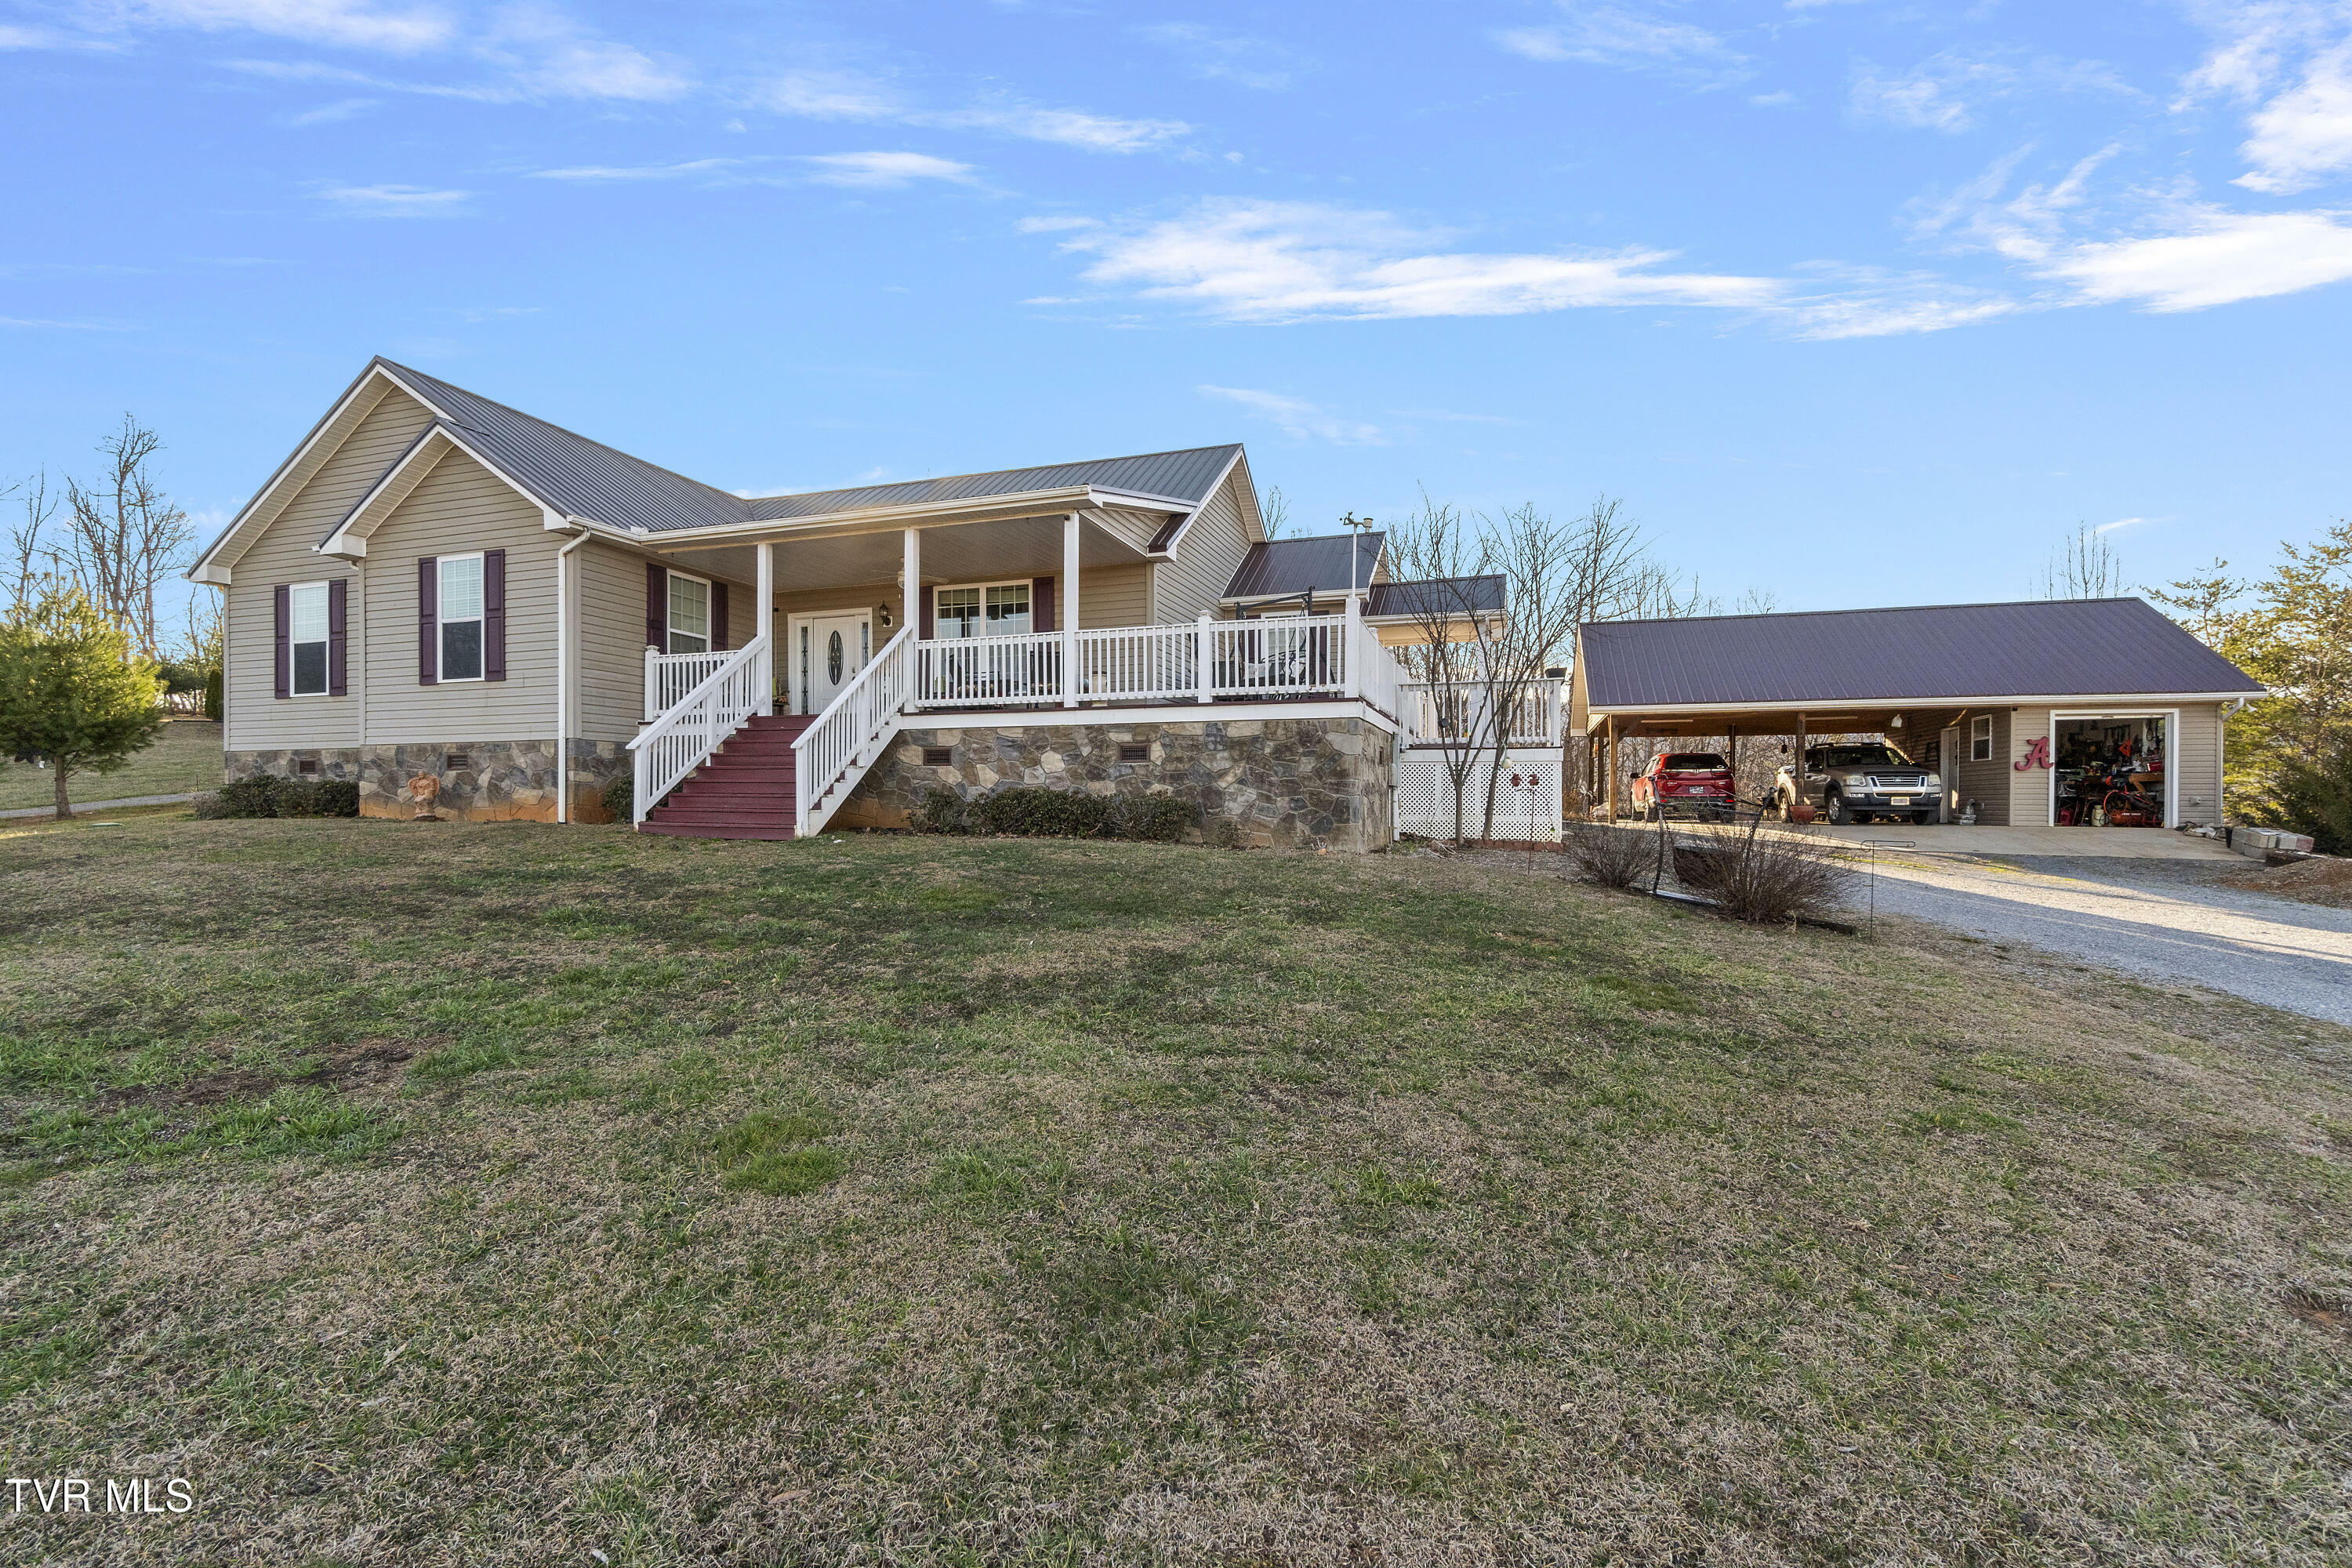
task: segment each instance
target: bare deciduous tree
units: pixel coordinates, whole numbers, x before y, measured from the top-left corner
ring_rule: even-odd
[[[1423,645],[1399,651],[1412,679],[1425,682],[1446,744],[1441,754],[1456,805],[1455,842],[1463,839],[1464,795],[1489,757],[1479,811],[1482,837],[1491,837],[1498,780],[1515,728],[1524,728],[1546,670],[1568,664],[1579,624],[1683,605],[1686,598],[1672,575],[1647,560],[1643,540],[1618,500],[1603,495],[1582,516],[1559,521],[1530,505],[1473,519],[1425,498],[1420,512],[1391,531],[1391,546],[1399,576],[1417,583],[1410,606]],[[1496,610],[1496,579],[1500,578],[1502,609]]]
[[[0,490],[0,498],[22,492],[23,522],[10,528],[8,603],[11,612],[22,613],[39,597],[44,581],[60,574],[58,548],[46,532],[58,505],[43,471],[29,481]]]
[[[2124,592],[2123,571],[2118,554],[2103,531],[2083,523],[2044,568],[2041,585],[2042,597],[2049,599],[2090,599],[2114,597]]]
[[[153,661],[163,656],[156,589],[165,578],[184,569],[194,531],[185,513],[163,495],[151,472],[151,459],[161,447],[161,438],[126,414],[120,428],[101,439],[98,449],[107,461],[103,475],[88,486],[68,478],[66,497],[69,513],[61,560],[67,575],[130,636],[135,655]]]
[[[1265,539],[1272,540],[1281,538],[1289,524],[1289,510],[1286,496],[1278,485],[1270,488],[1261,500],[1260,507],[1261,521]]]

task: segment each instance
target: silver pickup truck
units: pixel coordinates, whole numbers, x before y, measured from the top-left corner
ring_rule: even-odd
[[[1777,771],[1775,805],[1783,816],[1799,797],[1809,802],[1822,819],[1832,824],[1864,822],[1881,816],[1923,824],[1937,820],[1942,783],[1936,773],[1907,761],[1899,752],[1883,743],[1811,745],[1806,749],[1801,787],[1795,769],[1785,765]]]

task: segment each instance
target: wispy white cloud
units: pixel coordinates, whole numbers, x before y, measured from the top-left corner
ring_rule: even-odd
[[[2231,99],[2250,106],[2247,138],[2239,150],[2252,167],[2234,183],[2267,194],[2290,194],[2309,188],[2352,167],[2352,5],[2344,0],[2189,0],[2188,10],[2211,34],[2211,47],[2184,80],[2175,110],[2193,110],[2210,98]]]
[[[1295,439],[1318,439],[1342,445],[1380,445],[1387,440],[1386,433],[1374,425],[1346,419],[1306,400],[1262,390],[1202,384],[1196,388],[1201,394],[1234,402],[1270,423]]]
[[[2181,311],[2293,293],[2352,279],[2352,212],[2337,209],[2251,214],[2165,194],[2133,192],[2105,202],[2094,200],[2093,177],[2119,150],[2111,144],[2078,161],[2056,182],[2027,184],[2012,197],[2006,189],[2030,148],[2011,152],[1941,202],[1927,205],[1915,214],[1914,236],[1966,249],[1987,249],[2020,265],[2029,276],[2056,287],[2041,302],[2051,305],[2125,303],[2157,311]]]
[[[807,118],[853,120],[883,120],[898,115],[905,107],[897,92],[887,84],[861,73],[840,70],[795,70],[769,81],[757,95],[758,100],[775,112]]]
[[[369,217],[445,217],[460,216],[474,194],[465,190],[439,189],[394,184],[363,185],[330,185],[318,190],[317,196],[348,216]]]
[[[1563,20],[1548,25],[1499,30],[1491,35],[1503,47],[1524,58],[1543,62],[1573,62],[1727,81],[1750,74],[1751,61],[1721,36],[1693,24],[1671,18],[1655,10],[1610,4],[1590,5],[1560,0]]]
[[[2056,251],[2037,268],[2042,276],[2071,285],[2078,300],[2090,303],[2127,302],[2158,312],[2183,311],[2298,292],[2352,279],[2352,213],[2333,210],[2248,215],[2201,205],[2180,213],[2170,231],[2140,237],[2077,244]]]
[[[2168,521],[2168,518],[2154,518],[2135,516],[2116,520],[2095,527],[2092,531],[2095,534],[2105,534],[2131,527]]]
[[[129,323],[109,319],[58,319],[0,317],[0,329],[17,330],[47,330],[118,331],[131,330]]]
[[[875,151],[799,156],[793,161],[812,167],[811,178],[820,183],[850,187],[899,187],[917,180],[936,180],[970,184],[975,175],[971,165],[920,153],[906,152]]]
[[[805,118],[897,123],[925,128],[985,132],[1069,146],[1090,152],[1135,153],[1164,145],[1189,134],[1192,128],[1182,121],[1128,119],[1044,106],[1016,99],[994,98],[945,110],[914,104],[891,83],[853,70],[798,70],[767,83],[756,96],[759,102],[776,112]]]
[[[1085,275],[1097,284],[1132,288],[1146,298],[1182,303],[1227,321],[1277,322],[1319,318],[1390,318],[1517,314],[1582,306],[1696,304],[1753,309],[1772,303],[1781,288],[1769,279],[1656,270],[1672,254],[1654,250],[1538,254],[1480,253],[1444,249],[1446,235],[1411,228],[1384,213],[1305,203],[1212,200],[1179,216],[1133,226],[1098,225],[1071,231],[1063,247],[1092,256]]]
[[[1998,58],[1944,52],[1902,72],[1889,72],[1865,61],[1856,67],[1850,92],[1851,108],[1858,118],[1954,134],[1975,128],[1974,106],[1992,100],[2030,94],[2099,92],[2130,96],[2134,91],[2112,68],[2099,61],[2068,61],[2048,57]]]
[[[700,174],[718,174],[760,160],[727,157],[711,157],[656,165],[585,165],[532,171],[533,177],[583,183],[644,182],[682,179]]]
[[[1769,93],[1752,95],[1747,100],[1752,106],[1769,109],[1793,107],[1800,101],[1796,94],[1787,90],[1778,90]]]
[[[381,100],[371,98],[348,98],[320,106],[293,115],[286,122],[292,127],[305,127],[315,124],[337,122],[353,118],[378,107]]]
[[[1197,76],[1264,90],[1282,90],[1294,84],[1297,66],[1288,51],[1264,39],[1191,23],[1160,23],[1136,28],[1136,35],[1181,58]]]
[[[2248,188],[2275,195],[2304,190],[2352,165],[2352,41],[2315,57],[2297,84],[2264,104],[2249,118],[2252,133],[2240,150],[2253,168],[2234,183]]]
[[[1049,108],[1015,100],[998,100],[959,110],[903,115],[907,123],[950,129],[982,130],[1093,152],[1131,153],[1162,146],[1190,133],[1192,126],[1178,121],[1122,119],[1077,110]]]
[[[437,5],[383,5],[365,0],[121,0],[109,9],[121,23],[186,27],[210,31],[247,30],[307,43],[408,54],[436,48],[453,40],[459,27],[450,10]]]
[[[1817,267],[1793,278],[1669,270],[1675,253],[1658,249],[1493,254],[1453,247],[1447,233],[1412,228],[1387,214],[1313,203],[1202,202],[1180,216],[1129,224],[1027,219],[1025,230],[1062,234],[1061,248],[1088,258],[1082,275],[1093,284],[1193,309],[1208,318],[1239,323],[1507,315],[1612,307],[1684,307],[1739,312],[1797,338],[1829,339],[1933,331],[1993,319],[2022,308],[2013,299],[1925,275]]]
[[[634,47],[599,37],[551,5],[527,2],[504,5],[477,51],[484,58],[505,68],[524,92],[536,96],[634,101],[663,101],[679,97],[693,85],[686,72]]]

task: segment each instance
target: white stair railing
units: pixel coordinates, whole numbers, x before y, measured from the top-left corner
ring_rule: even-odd
[[[665,655],[647,646],[645,654],[645,694],[643,721],[649,723],[688,694],[731,657],[730,650]]]
[[[634,823],[641,824],[658,801],[689,775],[761,708],[773,688],[770,639],[762,635],[724,658],[720,664],[627,743],[634,759]]]
[[[1405,675],[1397,659],[1381,642],[1375,628],[1358,620],[1355,626],[1351,658],[1357,692],[1360,699],[1383,717],[1402,724],[1401,689]]]
[[[917,692],[914,626],[904,628],[858,672],[793,743],[796,833],[801,837],[814,837],[849,795],[896,731],[909,699]]]

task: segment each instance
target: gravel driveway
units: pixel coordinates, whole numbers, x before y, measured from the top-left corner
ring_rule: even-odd
[[[1991,941],[2024,943],[2143,978],[2200,984],[2314,1017],[2352,1025],[2352,912],[2219,887],[2217,878],[2245,868],[2213,862],[2068,857],[2000,858],[1914,858],[1880,861],[1875,891],[1877,912],[1913,916]]]

